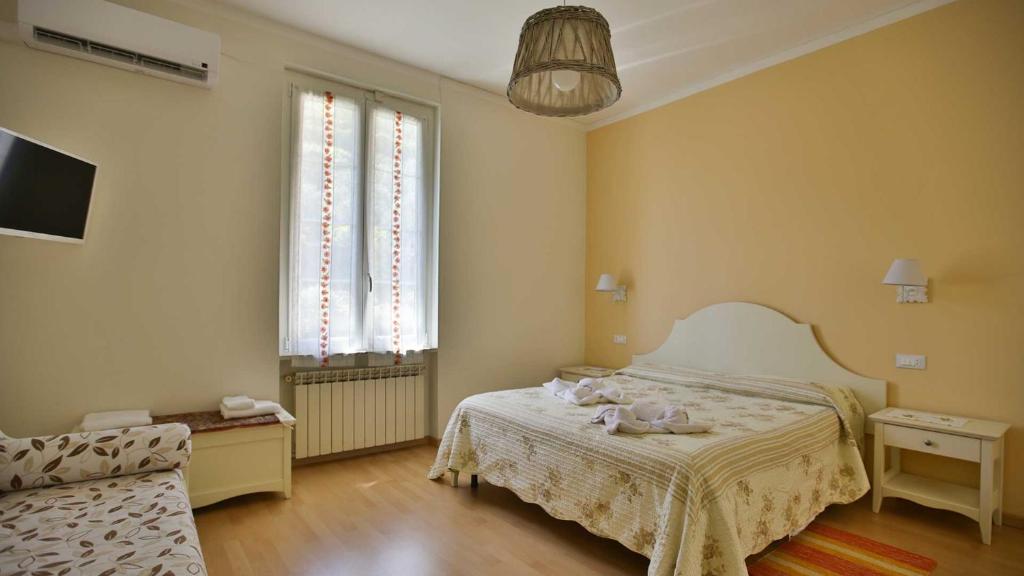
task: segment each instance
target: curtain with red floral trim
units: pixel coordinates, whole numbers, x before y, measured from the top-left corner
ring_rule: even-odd
[[[436,298],[433,294],[431,192],[425,147],[433,145],[426,133],[424,119],[373,101],[334,93],[298,89],[293,126],[293,141],[287,330],[289,355],[311,355],[325,362],[331,355],[367,352],[402,353],[436,347],[432,316]]]

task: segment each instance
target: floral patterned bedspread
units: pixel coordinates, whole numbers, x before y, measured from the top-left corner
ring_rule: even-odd
[[[539,387],[482,394],[465,399],[453,413],[428,476],[436,479],[449,469],[483,476],[489,483],[509,488],[523,500],[541,505],[553,517],[576,521],[595,534],[610,538],[651,559],[648,575],[746,574],[744,559],[785,535],[799,531],[829,504],[851,502],[866,493],[870,485],[856,443],[863,427],[863,411],[846,388],[775,378],[729,376],[661,366],[631,366],[611,378],[633,398],[652,398],[685,406],[693,419],[715,423],[708,433],[681,435],[608,435],[602,426],[589,423],[595,406],[580,407],[563,402]]]

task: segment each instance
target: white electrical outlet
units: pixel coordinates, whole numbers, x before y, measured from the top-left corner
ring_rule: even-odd
[[[617,334],[613,336],[613,343],[615,344],[622,345],[626,344],[627,340],[627,338],[625,335]]]
[[[896,356],[896,367],[899,368],[923,370],[926,369],[926,356],[922,355],[898,354]]]

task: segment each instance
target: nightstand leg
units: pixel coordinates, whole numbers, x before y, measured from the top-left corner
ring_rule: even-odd
[[[979,521],[983,544],[991,544],[991,535],[993,515],[993,493],[995,484],[994,469],[994,449],[992,440],[983,440],[981,444],[981,460]]]
[[[283,435],[282,442],[282,456],[283,478],[283,492],[286,499],[292,498],[292,485],[291,481],[292,471],[292,461],[291,457],[292,447],[292,429],[287,426],[282,426],[282,431]]]
[[[1005,466],[1005,438],[1000,438],[996,452],[998,460],[995,469],[994,477],[996,494],[993,505],[995,509],[993,516],[993,520],[996,525],[1002,525],[1003,496],[1004,488],[1004,483],[1003,479]]]
[[[876,423],[874,433],[874,480],[872,488],[872,508],[875,513],[879,513],[882,501],[882,489],[883,479],[885,475],[885,455],[884,432],[884,425]]]

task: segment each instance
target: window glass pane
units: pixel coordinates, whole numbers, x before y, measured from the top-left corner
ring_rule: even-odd
[[[362,348],[361,319],[361,264],[360,217],[361,209],[359,181],[360,108],[355,100],[328,93],[301,91],[299,104],[297,177],[293,191],[292,270],[289,319],[293,354],[320,356],[323,349],[321,335],[328,334],[328,353],[356,352]]]
[[[370,299],[371,333],[371,349],[378,351],[402,351],[423,349],[426,345],[425,332],[425,243],[424,232],[425,216],[423,194],[423,131],[420,119],[383,107],[377,107],[372,114],[371,210],[369,219],[371,247],[370,263],[374,280],[374,291]]]
[[[424,302],[426,283],[425,273],[427,241],[425,234],[426,211],[423,194],[426,187],[423,180],[422,123],[419,119],[406,115],[403,119],[403,140],[401,226],[402,241],[401,246],[401,329],[403,349],[421,349],[426,347],[426,318]]]
[[[332,237],[330,303],[331,353],[350,353],[364,350],[361,332],[361,298],[364,282],[361,272],[362,260],[361,221],[361,207],[359,183],[360,159],[359,149],[360,143],[359,128],[361,111],[354,100],[335,98],[335,113],[333,229]]]

